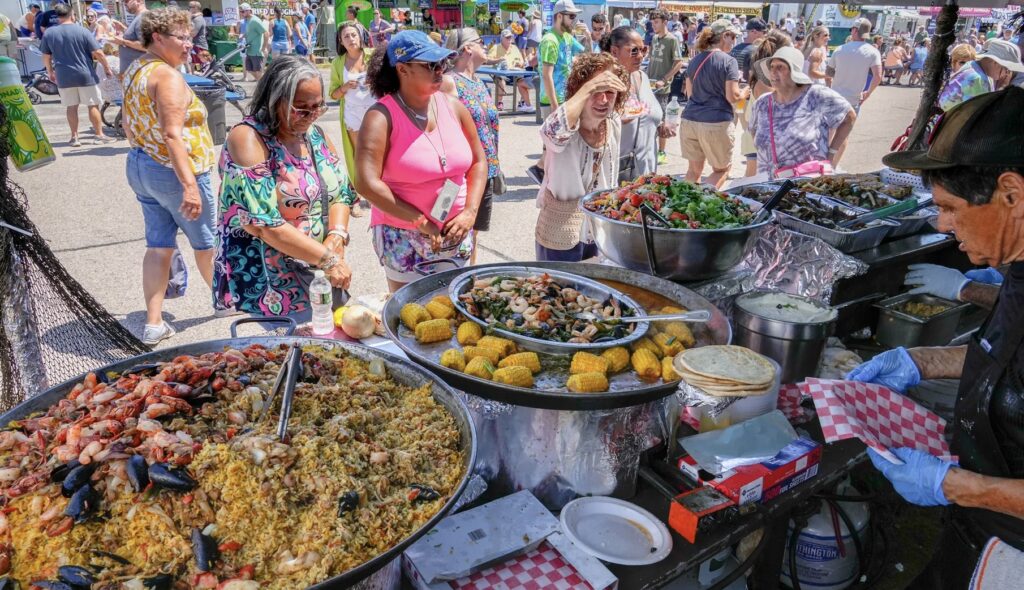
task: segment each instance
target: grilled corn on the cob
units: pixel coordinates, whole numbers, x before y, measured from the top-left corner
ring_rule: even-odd
[[[400,318],[402,323],[410,330],[414,330],[420,322],[432,319],[430,314],[423,306],[416,303],[407,303],[400,309]]]
[[[516,344],[512,341],[507,339],[488,335],[479,339],[476,346],[491,348],[497,350],[502,358],[516,352],[517,350]]]
[[[658,333],[652,339],[659,348],[664,356],[671,358],[684,350],[684,346],[676,337],[666,333]]]
[[[630,350],[635,353],[638,350],[643,349],[647,349],[659,359],[663,356],[663,354],[660,347],[656,344],[648,337],[644,337],[634,342],[630,345]]]
[[[464,371],[466,366],[466,361],[463,352],[458,349],[453,348],[444,351],[440,358],[440,364],[445,367],[460,371]]]
[[[507,366],[497,369],[493,374],[493,380],[500,383],[521,387],[533,387],[534,382],[531,370],[524,366]]]
[[[646,348],[641,348],[633,352],[631,359],[632,366],[641,379],[653,381],[661,377],[662,371],[661,364],[655,354]]]
[[[608,361],[600,356],[583,351],[575,353],[571,360],[570,373],[572,375],[587,373],[599,373],[606,374],[608,370]]]
[[[415,331],[416,340],[421,343],[430,343],[448,340],[451,336],[451,326],[449,320],[443,319],[430,319],[416,324]]]
[[[496,349],[477,346],[467,346],[462,350],[467,361],[479,357],[486,358],[492,365],[496,365],[500,359],[500,354]]]
[[[452,319],[455,315],[454,307],[445,304],[436,300],[430,300],[425,306],[425,308],[432,318],[437,319]]]
[[[483,334],[481,326],[471,321],[465,321],[459,325],[457,332],[457,340],[462,346],[475,345],[482,338]]]
[[[695,343],[695,339],[689,327],[683,321],[671,321],[662,323],[659,328],[662,333],[675,337],[684,347],[688,348],[693,347]]]
[[[608,362],[608,368],[610,373],[617,373],[629,367],[630,363],[630,352],[624,347],[616,347],[603,351],[600,356]]]
[[[469,375],[488,380],[491,380],[494,372],[494,366],[485,356],[478,356],[468,361],[464,372]]]
[[[528,368],[533,373],[538,373],[541,369],[539,357],[536,352],[522,352],[510,355],[503,359],[498,363],[498,367],[501,368],[516,366],[520,366]]]
[[[604,373],[596,372],[594,373],[584,373],[571,375],[567,382],[567,390],[574,392],[583,393],[600,392],[607,391],[608,387],[608,381],[607,377]]]
[[[673,366],[673,357],[666,356],[661,361],[661,375],[663,380],[667,383],[678,381],[682,378],[680,376],[675,370]]]

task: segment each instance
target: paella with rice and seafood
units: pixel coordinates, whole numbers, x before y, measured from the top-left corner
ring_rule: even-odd
[[[136,367],[121,374],[90,374],[47,412],[9,423],[0,435],[0,587],[124,589],[167,588],[215,588],[227,590],[307,587],[351,569],[390,549],[434,516],[458,487],[464,471],[459,429],[453,416],[432,397],[430,383],[416,389],[388,378],[382,361],[362,361],[339,349],[303,348],[288,438],[282,443],[275,435],[276,410],[265,405],[287,350],[254,345],[244,349],[177,357],[170,362]]]

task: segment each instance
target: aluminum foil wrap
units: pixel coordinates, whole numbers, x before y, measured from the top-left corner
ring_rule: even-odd
[[[697,286],[694,290],[713,302],[727,313],[734,296],[756,289],[768,289],[811,298],[826,303],[830,303],[833,287],[838,280],[866,273],[869,266],[857,259],[843,253],[817,238],[792,232],[776,224],[769,224],[758,235],[752,248],[741,263],[727,274]]]
[[[680,381],[676,395],[681,406],[699,408],[704,409],[711,417],[715,418],[719,416],[731,405],[742,398],[738,397],[720,396],[712,395],[707,393],[702,389],[690,384],[685,381]]]
[[[491,489],[499,495],[527,489],[549,509],[558,510],[578,496],[601,495],[629,498],[635,491],[641,453],[667,439],[672,416],[678,416],[678,403],[675,396],[626,408],[596,411],[547,410],[499,403],[466,394],[464,398],[476,425],[478,438],[478,458],[475,472],[486,478]]]

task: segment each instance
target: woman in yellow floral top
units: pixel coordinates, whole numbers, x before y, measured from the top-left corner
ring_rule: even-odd
[[[220,161],[221,186],[217,252],[214,281],[215,304],[258,315],[292,315],[301,320],[310,317],[309,297],[301,275],[307,275],[306,267],[320,268],[335,288],[347,288],[352,274],[343,256],[349,240],[348,223],[355,195],[350,188],[346,167],[330,139],[313,122],[325,112],[326,93],[317,67],[298,55],[277,56],[258,83],[249,108],[249,115],[229,133]]]
[[[188,87],[178,68],[188,61],[192,46],[191,25],[188,12],[173,9],[160,9],[142,13],[142,42],[148,51],[122,74],[125,86],[123,116],[131,150],[128,156],[126,170],[129,183],[142,207],[147,250],[143,263],[143,289],[148,311],[142,341],[152,345],[173,334],[175,330],[162,319],[162,307],[178,230],[184,232],[194,250],[197,266],[206,283],[212,286],[215,207],[211,176],[215,160],[213,141],[206,124],[207,114],[205,107]]]

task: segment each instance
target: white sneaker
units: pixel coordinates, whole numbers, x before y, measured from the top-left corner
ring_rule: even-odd
[[[527,105],[523,104],[518,107],[518,111],[520,112],[527,113],[534,113],[536,110],[534,106],[532,105]]]
[[[142,340],[147,345],[152,346],[167,338],[174,335],[176,331],[173,327],[166,322],[162,322],[160,326],[145,324]]]

